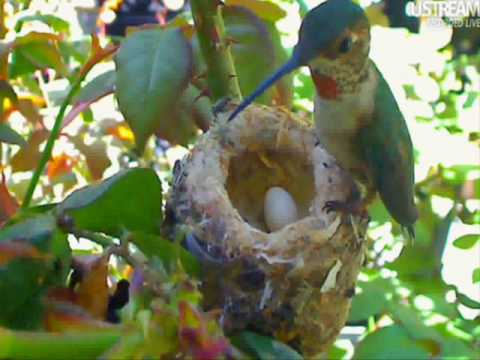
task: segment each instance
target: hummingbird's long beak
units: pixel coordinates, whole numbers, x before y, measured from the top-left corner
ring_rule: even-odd
[[[294,55],[281,67],[270,77],[257,87],[255,91],[246,98],[243,101],[234,111],[229,117],[228,120],[229,121],[233,120],[236,116],[252,103],[255,99],[261,95],[268,89],[276,83],[277,81],[297,68],[301,66],[299,58],[294,51]]]

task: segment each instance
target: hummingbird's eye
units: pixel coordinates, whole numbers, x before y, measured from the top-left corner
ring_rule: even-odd
[[[350,51],[352,47],[353,43],[352,38],[348,36],[342,40],[339,46],[339,52],[342,53],[346,53]]]

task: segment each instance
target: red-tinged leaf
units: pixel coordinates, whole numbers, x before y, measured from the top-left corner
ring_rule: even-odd
[[[119,124],[112,126],[106,128],[106,133],[113,136],[118,139],[125,142],[132,143],[134,142],[135,138],[135,137],[128,124],[124,123],[119,123]]]
[[[66,128],[74,120],[78,117],[81,113],[90,108],[90,105],[96,101],[97,100],[93,99],[89,102],[82,102],[75,104],[68,114],[65,117],[62,125],[62,129]]]
[[[102,140],[98,139],[93,143],[89,145],[85,144],[82,138],[78,137],[71,139],[77,148],[85,157],[87,165],[91,175],[94,180],[98,180],[102,178],[105,170],[111,165],[111,161],[107,155],[107,146]]]
[[[56,287],[54,288],[50,288],[48,291],[46,298],[47,298],[47,302],[50,301],[76,303],[77,299],[77,296],[73,290],[69,288],[60,287]]]
[[[95,101],[105,96],[114,92],[116,81],[116,74],[114,70],[110,70],[97,76],[90,81],[85,85],[82,88],[78,94],[74,99],[74,103],[82,103]]]
[[[225,338],[216,324],[209,316],[200,312],[187,302],[181,301],[179,304],[180,317],[179,318],[179,339],[182,347],[186,352],[191,354],[194,359],[215,359],[223,357],[231,352],[231,346],[229,341]]]
[[[86,75],[96,64],[104,60],[108,57],[114,54],[118,50],[118,46],[113,45],[109,45],[104,48],[101,47],[99,39],[96,34],[92,34],[92,41],[89,58],[88,59],[81,69],[79,76],[82,77]]]
[[[201,317],[199,312],[191,305],[188,302],[182,301],[179,304],[179,309],[180,313],[179,324],[181,328],[196,328],[200,327],[201,323]]]
[[[190,23],[189,22],[187,18],[182,16],[176,16],[176,17],[168,22],[165,27],[170,28],[176,28],[181,30],[185,37],[189,40],[191,40],[196,31],[195,26],[194,26]]]
[[[7,221],[18,211],[19,205],[17,201],[14,196],[12,196],[6,186],[5,178],[2,173],[2,180],[0,184],[0,227],[2,227],[5,223]]]
[[[116,78],[115,76],[115,72],[112,70],[96,77],[81,89],[79,94],[74,98],[74,105],[70,112],[65,116],[62,127],[65,128],[81,113],[90,107],[94,103],[106,96],[114,92]]]
[[[76,331],[84,331],[106,329],[110,329],[116,327],[113,324],[103,321],[94,318],[91,314],[81,307],[70,302],[60,301],[49,299],[46,301],[47,305],[44,317],[44,325],[47,330],[53,332],[63,332],[75,330]]]
[[[19,150],[12,158],[10,164],[12,167],[13,172],[24,171],[28,171],[32,170],[36,168],[41,157],[40,146],[48,137],[49,133],[48,130],[37,130],[33,132],[26,145]]]
[[[78,305],[90,313],[95,319],[104,319],[107,311],[109,294],[107,282],[108,270],[108,256],[103,256],[95,260],[94,260],[89,270],[85,274],[78,287],[76,292]]]
[[[42,107],[46,105],[43,99],[43,105],[37,101],[33,99],[29,98],[20,98],[16,106],[16,110],[18,110],[23,117],[32,124],[36,124],[41,123],[43,119],[38,110],[38,107]]]
[[[5,266],[11,261],[20,258],[26,258],[38,260],[43,260],[50,259],[50,256],[48,254],[44,254],[38,251],[38,249],[29,243],[24,241],[18,240],[8,241],[0,242],[0,266]]]
[[[52,158],[49,163],[47,169],[47,174],[50,180],[54,179],[61,176],[66,175],[72,172],[72,169],[76,162],[76,161],[66,154],[62,154],[62,155]]]

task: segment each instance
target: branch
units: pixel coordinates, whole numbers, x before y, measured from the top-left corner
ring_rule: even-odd
[[[207,81],[211,94],[213,103],[225,97],[229,97],[233,99],[241,99],[241,93],[230,49],[230,45],[225,35],[225,29],[221,12],[221,5],[219,0],[195,0],[190,3],[201,50],[205,62],[207,66]]]

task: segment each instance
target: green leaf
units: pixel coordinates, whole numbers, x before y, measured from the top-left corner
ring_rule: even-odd
[[[335,344],[333,345],[332,345],[328,352],[328,359],[345,359],[348,352],[347,350]]]
[[[62,75],[66,76],[67,70],[57,45],[51,41],[32,41],[16,47],[14,53],[16,53],[25,59],[31,65],[30,69],[41,69],[52,68]]]
[[[0,124],[0,142],[22,146],[26,145],[26,142],[21,135],[20,135],[6,124]]]
[[[469,342],[473,339],[478,338],[478,332],[475,328],[471,329],[466,333],[460,328],[456,326],[450,321],[446,322],[442,322],[435,325],[436,330],[443,335],[442,350],[437,358],[446,359],[465,359],[463,360],[478,359],[478,351],[476,352],[469,346]],[[464,322],[466,320],[457,317],[456,324],[460,321]],[[476,324],[474,320],[472,324]]]
[[[245,95],[254,91],[256,87],[286,61],[287,55],[281,43],[280,35],[273,22],[263,20],[245,4],[241,4],[242,0],[230,1],[223,9],[223,14],[227,39],[232,41],[231,50],[238,78],[241,91]],[[270,104],[274,97],[276,104],[289,106],[292,98],[292,76],[285,76],[256,100],[257,103]],[[192,46],[194,50],[195,69],[198,77],[206,71],[206,66],[201,55],[197,37],[195,35],[192,40]],[[258,5],[269,7],[269,4],[257,4],[256,0],[252,1],[254,8]]]
[[[480,240],[480,235],[476,234],[470,234],[459,237],[455,241],[454,239],[453,245],[458,248],[464,250],[473,248]]]
[[[54,15],[48,14],[36,14],[34,15],[24,16],[18,19],[16,26],[16,28],[23,26],[23,24],[28,22],[37,21],[41,22],[51,27],[54,31],[59,33],[63,32],[67,33],[69,32],[70,24],[66,21]]]
[[[55,237],[57,235],[56,218],[50,214],[46,213],[28,218],[21,218],[16,222],[7,227],[3,228],[0,232],[0,242],[3,241],[20,240],[27,241],[45,252],[53,250],[53,255],[63,256],[67,255],[69,250],[68,244],[63,244],[63,241]],[[62,234],[59,238],[63,238]]]
[[[354,359],[367,359],[371,360],[378,359],[413,359],[418,360],[431,358],[430,354],[415,341],[409,338],[407,332],[400,325],[394,325],[392,326],[384,327],[367,335],[358,345],[355,350]]]
[[[0,99],[8,99],[13,103],[17,103],[18,99],[17,95],[15,91],[8,81],[4,80],[0,80]]]
[[[145,168],[135,168],[122,171],[98,184],[85,187],[74,192],[58,205],[56,212],[59,216],[67,215],[73,217],[75,229],[86,230],[96,232],[102,232],[109,235],[119,237],[125,230],[132,231],[142,231],[148,233],[158,233],[162,218],[162,196],[161,183],[155,172],[151,169]]]
[[[455,185],[463,185],[464,182],[472,177],[472,173],[479,172],[480,170],[480,165],[473,165],[466,164],[468,165],[455,165],[447,168],[443,168],[442,171],[443,178],[450,184]]]
[[[412,84],[403,84],[403,86],[407,99],[417,100],[421,100],[421,99],[417,94],[415,90],[415,86]]]
[[[435,269],[437,265],[437,260],[432,254],[432,250],[424,246],[422,247],[404,246],[400,255],[395,261],[386,265],[386,267],[394,271],[396,271],[402,276],[418,276],[418,275]]]
[[[0,231],[0,242],[7,241],[27,242],[35,247],[42,253],[46,255],[44,259],[24,258],[17,258],[0,267],[0,309],[0,325],[21,329],[34,328],[40,324],[42,310],[42,296],[48,286],[59,286],[64,284],[70,268],[71,253],[66,235],[57,229],[55,217],[50,214],[45,214],[22,220],[5,228]]]
[[[393,291],[393,286],[390,280],[378,277],[368,282],[359,282],[358,285],[362,291],[353,298],[352,305],[349,317],[350,322],[365,320],[372,316],[379,315],[385,311],[388,303],[386,296]]]
[[[286,360],[301,360],[302,356],[290,347],[269,337],[258,335],[254,333],[245,331],[235,336],[231,339],[233,344],[243,351],[255,358],[262,360],[266,359],[271,360],[271,359]]]
[[[37,40],[33,41],[29,41],[23,44],[17,46],[13,52],[9,70],[11,79],[22,75],[29,74],[38,69],[43,69],[52,68],[62,75],[66,75],[67,70],[59,50],[56,44],[50,40]]]
[[[200,265],[196,258],[187,251],[177,244],[157,236],[140,232],[131,233],[130,241],[136,245],[142,252],[150,258],[157,256],[162,262],[166,269],[174,269],[177,259],[179,259],[187,273],[197,276],[201,273]]]
[[[425,325],[419,313],[412,308],[395,302],[391,302],[388,307],[396,323],[401,324],[407,331],[410,337],[414,339],[421,340],[432,340],[439,344],[441,343],[443,339],[439,333],[433,328]]]
[[[89,103],[93,101],[93,100],[97,100],[106,95],[113,92],[115,88],[116,78],[116,72],[113,70],[111,70],[99,75],[93,79],[84,86],[82,88],[74,99],[73,103]]]
[[[457,291],[456,292],[457,300],[462,304],[472,309],[480,309],[480,302],[474,300],[469,297],[468,296]]]
[[[307,75],[303,73],[300,73],[296,74],[296,79],[298,79],[301,85],[296,86],[295,89],[295,95],[302,99],[313,99],[313,97],[315,93],[315,89],[312,81],[310,77],[310,76]]]
[[[261,82],[275,70],[275,50],[271,34],[265,24],[251,11],[243,7],[237,6],[228,6],[223,9],[223,13],[226,35],[234,41],[231,49],[238,78],[240,87],[243,94],[251,94]],[[272,89],[270,91],[258,98],[256,102],[263,103],[269,103],[272,96]]]
[[[82,331],[77,331],[62,333],[57,333],[38,331],[33,332],[19,331],[13,331],[9,329],[0,328],[0,359],[39,359],[60,360],[68,359],[75,360],[95,359],[100,357],[110,348],[122,338],[123,329],[119,327],[109,329]]]
[[[473,106],[473,105],[478,98],[480,93],[475,91],[470,91],[468,94],[464,104],[463,105],[463,109],[467,109]]]
[[[474,284],[478,282],[480,282],[480,267],[476,267],[478,268],[475,268],[472,274],[472,283]]]
[[[292,104],[293,96],[293,74],[288,74],[277,81],[277,82],[274,86],[275,91],[273,91],[273,99],[276,105],[281,105],[290,108]],[[272,39],[274,48],[275,68],[271,70],[274,71],[279,68],[288,61],[289,55],[283,45],[281,39],[281,35],[277,28],[273,22],[265,23]]]
[[[376,199],[371,205],[369,208],[369,214],[372,220],[380,225],[390,221],[391,223],[392,219],[383,203],[380,199]]]
[[[185,146],[189,144],[194,139],[198,132],[197,125],[203,129],[208,128],[213,119],[212,109],[210,100],[205,96],[201,96],[200,91],[191,84],[186,89],[178,101],[177,105],[169,117],[169,122],[161,122],[154,133],[159,137],[168,141],[173,145],[179,144]]]
[[[120,109],[135,135],[138,152],[142,152],[147,140],[155,131],[161,122],[170,121],[169,117],[178,99],[186,87],[191,75],[192,67],[191,47],[179,29],[149,29],[135,32],[124,41],[116,57],[117,75],[117,96]]]
[[[480,212],[476,211],[471,211],[465,206],[463,206],[461,210],[458,214],[459,219],[464,223],[469,225],[473,225],[480,224]]]
[[[17,259],[12,261],[6,266],[0,268],[0,291],[2,295],[0,298],[0,306],[2,310],[0,313],[0,325],[16,329],[32,329],[36,328],[40,325],[42,310],[41,297],[46,287],[41,285],[48,271],[44,263],[38,260],[22,259]]]
[[[91,105],[102,98],[114,92],[116,80],[116,74],[114,70],[112,70],[98,76],[93,79],[83,87],[73,101],[74,105],[69,112],[64,118],[63,123],[65,127],[72,122],[79,114],[82,114],[84,121],[88,123],[93,121],[93,114],[90,108]]]

